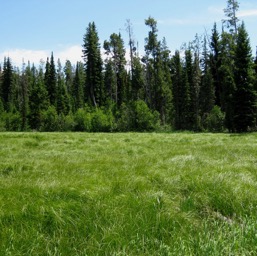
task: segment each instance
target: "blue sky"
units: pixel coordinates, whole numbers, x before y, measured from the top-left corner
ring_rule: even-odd
[[[32,0],[0,0],[1,33],[0,44],[0,62],[3,62],[4,56],[10,56],[15,65],[20,65],[23,59],[26,63],[29,60],[38,64],[41,59],[46,60],[47,56],[54,52],[55,59],[60,58],[63,63],[68,58],[74,65],[77,60],[81,60],[81,46],[83,42],[83,37],[89,22],[95,21],[101,43],[108,38],[113,33],[121,33],[127,48],[128,46],[128,39],[125,27],[126,20],[129,19],[133,25],[134,37],[137,42],[138,40],[140,50],[143,51],[144,47],[144,39],[147,37],[148,29],[144,24],[144,20],[150,16],[156,19],[159,32],[158,33],[160,41],[165,36],[169,49],[173,52],[181,47],[182,43],[192,41],[196,34],[201,35],[206,32],[210,34],[213,27],[214,22],[217,22],[218,28],[222,27],[220,22],[224,17],[223,9],[227,6],[227,0],[132,0],[128,1],[118,0]],[[240,5],[239,18],[244,21],[251,40],[251,44],[254,50],[255,56],[255,45],[257,45],[257,0],[241,0]]]

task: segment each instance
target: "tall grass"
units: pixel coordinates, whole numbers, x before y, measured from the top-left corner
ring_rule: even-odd
[[[110,134],[66,133],[0,133],[0,255],[219,255],[257,255],[257,134],[236,135],[224,134],[199,134],[181,133],[167,134],[143,133]]]

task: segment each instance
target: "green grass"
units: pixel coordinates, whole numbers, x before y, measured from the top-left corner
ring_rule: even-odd
[[[145,134],[134,133],[118,134],[58,133],[0,133],[0,255],[157,255],[256,255],[257,249],[257,134],[234,135],[226,134],[193,134],[187,133],[157,134],[153,133]]]

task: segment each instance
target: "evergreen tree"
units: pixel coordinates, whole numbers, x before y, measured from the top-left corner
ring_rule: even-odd
[[[132,73],[131,88],[131,100],[135,101],[136,100],[140,100],[138,99],[145,100],[146,98],[145,87],[144,74],[144,70],[139,57],[135,56],[134,58],[133,56],[133,65],[132,69],[133,69]]]
[[[200,92],[199,100],[201,116],[204,120],[206,118],[213,108],[215,103],[215,102],[214,79],[213,79],[211,67],[211,60],[214,57],[211,55],[209,55],[207,48],[207,42],[206,38],[204,39],[203,56],[202,61],[203,65],[202,69],[203,69]]]
[[[128,88],[126,88],[126,86],[127,76],[125,67],[126,63],[126,59],[125,57],[126,51],[124,46],[124,42],[122,38],[120,33],[118,34],[113,33],[110,37],[110,40],[108,41],[105,40],[104,44],[104,48],[106,52],[107,55],[111,55],[112,63],[116,78],[116,102],[119,106],[124,102],[126,102],[126,97]]]
[[[231,34],[237,34],[238,26],[239,19],[238,18],[236,15],[237,12],[239,8],[239,2],[236,0],[227,0],[227,6],[224,10],[224,12],[228,19],[223,21],[224,22],[225,22],[227,26],[230,30],[229,30]]]
[[[152,110],[156,110],[160,113],[161,123],[165,124],[167,119],[169,119],[171,108],[172,95],[171,92],[171,87],[170,70],[169,72],[165,74],[165,70],[167,72],[167,66],[163,57],[167,58],[167,52],[169,58],[169,53],[166,44],[165,39],[163,44],[158,40],[157,33],[157,22],[151,17],[144,21],[146,25],[149,26],[150,30],[146,39],[145,51],[146,53],[144,60],[146,64],[147,72],[147,90],[149,94],[150,98],[150,106]]]
[[[89,23],[86,33],[83,39],[83,55],[86,74],[86,94],[87,100],[89,104],[95,106],[99,106],[103,105],[104,101],[103,79],[102,68],[102,64],[103,65],[101,56],[99,40],[98,35],[94,21],[93,23]]]
[[[50,60],[50,64],[49,61],[49,59],[47,59],[45,75],[45,84],[48,94],[49,100],[51,105],[56,106],[57,102],[57,81],[55,65],[54,60],[53,52],[52,52]]]
[[[254,89],[253,83],[254,81],[252,67],[252,57],[250,43],[245,27],[244,23],[238,28],[238,34],[235,55],[235,78],[236,88],[234,100],[235,104],[235,114],[234,118],[235,128],[237,132],[246,132],[250,128],[254,127],[256,123],[256,92]]]
[[[221,85],[221,110],[225,112],[225,124],[229,131],[232,132],[234,131],[234,107],[235,109],[234,100],[234,96],[236,88],[235,80],[234,75],[234,43],[230,34],[223,32],[221,35],[221,41],[220,62],[220,66],[218,71]]]
[[[66,86],[65,85],[64,75],[62,71],[62,68],[60,60],[58,58],[58,62],[57,79],[57,92],[56,107],[57,113],[60,114],[66,115],[68,114],[70,109],[70,105],[69,98]]]
[[[81,62],[77,62],[75,72],[75,76],[73,82],[73,96],[75,108],[75,110],[85,107],[84,106],[85,99],[84,94],[84,87],[85,81],[84,76],[83,65]]]
[[[172,75],[173,95],[174,115],[174,123],[175,129],[179,130],[182,129],[182,117],[184,104],[184,100],[183,96],[182,87],[183,70],[179,51],[176,51],[175,54],[172,59],[172,67],[173,67],[172,71]]]
[[[73,68],[71,63],[68,59],[65,64],[64,70],[65,76],[65,84],[68,94],[70,95],[72,94],[73,78],[74,80]]]
[[[43,120],[43,112],[48,108],[49,104],[48,94],[45,85],[44,81],[45,81],[42,67],[40,67],[39,72],[36,69],[34,65],[32,67],[32,86],[29,100],[30,114],[29,119],[30,127],[31,129],[40,130]]]
[[[13,79],[14,74],[13,73],[13,69],[10,58],[9,57],[4,59],[3,70],[1,88],[1,96],[4,107],[4,108],[7,112],[10,108],[11,103],[12,105],[13,83]]]
[[[29,69],[30,71],[30,67],[28,65],[27,71],[26,73],[24,66],[26,64],[23,64],[23,66],[20,83],[20,93],[19,108],[21,115],[22,120],[21,127],[22,130],[26,130],[28,127],[27,128],[28,123],[29,107],[29,82],[30,76],[29,78],[30,72],[28,72]]]
[[[210,45],[211,50],[210,57],[210,64],[211,72],[213,80],[213,83],[215,95],[215,105],[219,106],[223,105],[221,104],[222,98],[222,90],[220,74],[221,62],[221,49],[220,36],[217,30],[217,27],[215,22],[212,32],[211,40]]]
[[[114,67],[112,59],[107,59],[105,63],[104,81],[104,85],[106,96],[106,100],[109,101],[116,102],[117,100],[116,94],[117,96],[116,89],[116,75],[113,67]]]

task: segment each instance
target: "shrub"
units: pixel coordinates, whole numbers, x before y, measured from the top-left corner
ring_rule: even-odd
[[[118,121],[118,129],[122,131],[137,131],[141,132],[146,131],[152,131],[158,128],[159,126],[159,113],[156,111],[152,112],[144,101],[140,100],[138,100],[128,105],[124,105],[121,107],[121,111],[120,118]]]
[[[224,131],[224,127],[225,115],[218,106],[214,106],[210,113],[206,117],[204,126],[208,131],[213,132],[222,132]]]
[[[92,114],[92,131],[97,132],[107,132],[112,131],[114,120],[114,118],[111,111],[110,111],[106,113],[101,109],[95,109],[95,110]]]
[[[42,113],[43,120],[41,130],[44,131],[50,132],[51,131],[57,131],[58,129],[58,115],[55,107],[53,106],[49,106],[47,110]]]
[[[20,131],[21,129],[21,117],[19,112],[5,112],[4,114],[3,112],[3,117],[2,121],[5,125],[5,130],[10,131]]]
[[[87,132],[91,131],[92,127],[91,125],[91,121],[92,117],[91,118],[91,113],[86,111],[86,110],[81,108],[77,110],[74,116],[74,130],[77,131],[87,131]]]

